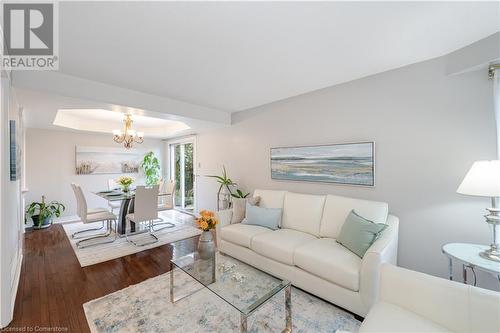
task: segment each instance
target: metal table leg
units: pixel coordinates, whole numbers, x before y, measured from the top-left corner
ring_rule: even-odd
[[[134,212],[134,201],[132,198],[128,198],[121,201],[120,210],[119,209],[118,220],[118,226],[117,230],[120,235],[125,235],[127,226],[126,215]],[[130,232],[135,232],[136,227],[135,223],[131,222],[130,224],[130,228],[131,228]]]
[[[240,317],[240,333],[246,333],[247,331],[247,315],[241,314]]]
[[[284,331],[284,332],[289,333],[293,332],[292,331],[292,317],[291,290],[291,285],[289,285],[285,290],[285,303],[286,323],[286,327]]]
[[[450,257],[448,257],[449,262],[448,264],[449,280],[453,280],[453,265],[452,258]]]
[[[173,304],[174,302],[174,271],[173,266],[170,271],[170,299]]]

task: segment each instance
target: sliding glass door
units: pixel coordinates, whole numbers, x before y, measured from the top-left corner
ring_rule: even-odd
[[[190,138],[169,144],[170,158],[170,176],[175,182],[175,191],[174,204],[177,209],[183,210],[189,212],[194,212],[195,208],[195,165],[194,158],[195,144],[194,139]]]

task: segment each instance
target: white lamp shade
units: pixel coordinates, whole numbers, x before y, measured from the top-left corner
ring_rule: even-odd
[[[457,193],[469,195],[489,197],[500,197],[500,160],[493,160],[491,161],[476,161],[468,172],[457,190]]]

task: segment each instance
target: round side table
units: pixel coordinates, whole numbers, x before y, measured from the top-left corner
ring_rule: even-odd
[[[471,269],[471,270],[474,275],[474,286],[476,286],[476,274],[475,270],[481,270],[496,276],[500,284],[500,262],[497,262],[483,258],[478,254],[488,248],[490,246],[464,243],[450,243],[442,246],[442,252],[449,258],[449,279],[453,281],[453,260],[455,260],[462,264],[463,279],[463,283],[467,283],[467,268]]]

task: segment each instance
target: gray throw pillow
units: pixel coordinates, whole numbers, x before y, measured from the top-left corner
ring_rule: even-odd
[[[380,236],[383,230],[387,228],[387,224],[375,223],[362,217],[352,210],[347,217],[342,227],[339,235],[337,241],[339,243],[361,258],[363,257],[368,249]]]
[[[265,227],[273,230],[277,230],[281,219],[282,209],[280,208],[267,208],[252,206],[247,203],[246,208],[246,215],[245,219],[240,223],[244,224],[255,225]]]
[[[240,223],[245,218],[246,214],[246,204],[248,203],[253,206],[259,205],[258,204],[261,198],[258,196],[250,198],[233,198],[232,201],[232,215],[231,224]]]

